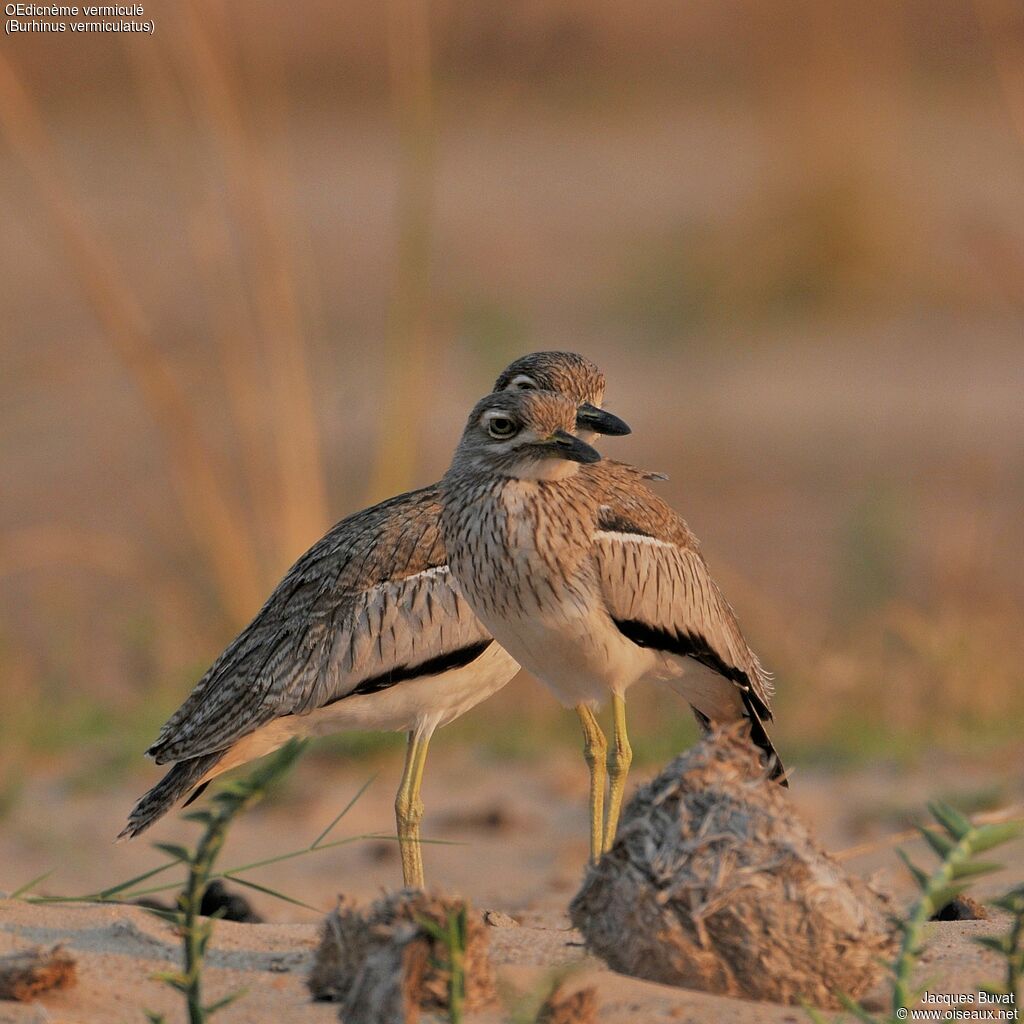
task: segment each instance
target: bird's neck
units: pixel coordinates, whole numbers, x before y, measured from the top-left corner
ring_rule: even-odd
[[[486,623],[496,608],[527,607],[541,595],[555,596],[563,585],[572,586],[587,559],[596,513],[573,477],[566,481],[536,481],[494,477],[473,480],[467,475],[447,478],[443,494],[442,526],[451,569],[473,608]],[[555,587],[538,588],[538,582],[546,576]]]
[[[579,463],[564,459],[552,458],[538,460],[536,459],[526,460],[513,466],[507,479],[518,481],[529,482],[546,481],[564,481],[576,475],[580,468]]]

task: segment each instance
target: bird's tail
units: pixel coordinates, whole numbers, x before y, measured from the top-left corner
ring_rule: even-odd
[[[787,772],[770,738],[760,715],[750,702],[745,700],[747,716],[750,724],[750,735],[752,742],[762,751],[762,760],[768,771],[768,778],[773,781],[777,781],[781,786],[788,788]]]
[[[119,841],[137,836],[171,808],[176,802],[193,788],[223,756],[223,752],[214,752],[181,761],[175,764],[158,783],[140,798],[132,809],[125,827],[117,837]],[[200,787],[194,797],[205,787]]]
[[[750,740],[760,749],[764,766],[768,771],[768,778],[788,788],[787,772],[775,748],[758,711],[746,697],[744,692],[745,717],[749,724]],[[714,725],[710,718],[691,705],[691,709],[704,737],[713,731]]]

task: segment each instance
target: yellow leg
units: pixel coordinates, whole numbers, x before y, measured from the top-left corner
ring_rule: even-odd
[[[602,852],[602,836],[606,770],[607,741],[592,710],[585,705],[580,704],[576,709],[584,734],[584,751],[585,759],[590,771],[591,860],[596,863]]]
[[[424,810],[420,792],[430,735],[412,731],[408,735],[407,750],[402,778],[395,802],[396,820],[402,861],[403,881],[406,888],[423,889],[425,884],[420,839],[420,824]]]
[[[626,722],[626,709],[624,697],[612,694],[612,705],[614,724],[614,747],[609,766],[609,803],[605,826],[603,850],[608,851],[614,842],[627,778],[632,759],[632,752],[627,733]]]

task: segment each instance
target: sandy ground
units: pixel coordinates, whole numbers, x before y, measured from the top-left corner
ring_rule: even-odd
[[[602,1022],[693,1021],[794,1022],[806,1019],[799,1009],[723,999],[623,978],[587,956],[578,935],[569,928],[565,910],[579,882],[586,853],[585,770],[569,753],[554,755],[544,770],[445,751],[434,760],[425,790],[427,836],[443,841],[426,848],[428,879],[438,887],[469,896],[477,908],[500,910],[517,924],[488,930],[504,987],[526,993],[537,988],[554,965],[579,964],[570,984],[596,986]],[[32,905],[19,900],[0,902],[0,953],[63,941],[79,959],[78,986],[27,1005],[0,1002],[0,1022],[139,1023],[147,1010],[166,1012],[171,1023],[182,1020],[175,995],[151,975],[176,963],[179,948],[170,926],[134,906]],[[73,798],[55,781],[37,780],[7,821],[0,837],[0,885],[9,892],[43,870],[57,868],[37,889],[46,894],[78,894],[116,883],[159,864],[163,858],[143,841],[113,847],[110,842],[133,795],[131,788]],[[239,1022],[336,1020],[336,1007],[310,1003],[304,984],[317,936],[318,914],[247,892],[269,923],[256,926],[218,922],[207,974],[210,998],[247,987],[247,997],[216,1019]],[[1008,803],[1022,796],[991,769],[942,763],[907,774],[893,766],[839,775],[803,773],[794,779],[792,797],[829,849],[838,850],[897,831],[927,797],[996,791]],[[221,859],[226,868],[308,845],[372,772],[364,764],[343,768],[311,757],[301,764],[282,795],[238,821]],[[339,892],[367,900],[398,883],[399,867],[393,841],[369,838],[253,872],[249,877],[326,910]],[[966,993],[999,975],[998,964],[971,939],[1001,930],[999,921],[934,924],[922,975],[944,991]],[[334,832],[338,838],[388,832],[396,765],[390,756],[379,765],[380,775]],[[902,902],[911,894],[891,849],[884,845],[848,862],[852,872],[874,876]],[[1024,873],[1024,843],[1016,843],[999,858],[1008,868],[979,885],[980,896],[1004,891]],[[172,818],[155,829],[154,840],[192,840],[196,828]],[[507,1009],[497,1009],[480,1022],[508,1020]],[[921,863],[928,863],[927,853],[910,843]]]
[[[154,972],[174,967],[179,948],[171,926],[134,907],[90,906],[32,906],[19,901],[0,902],[0,954],[35,944],[65,943],[78,959],[78,985],[43,997],[34,1004],[0,1003],[0,1024],[118,1024],[143,1020],[143,1009],[166,1013],[168,1021],[180,1020],[179,996],[151,978]],[[579,967],[568,983],[569,987],[595,986],[601,1021],[610,1024],[645,1021],[795,1022],[806,1019],[800,1010],[771,1004],[744,1002],[638,981],[615,974],[584,954],[578,933],[564,928],[519,927],[490,928],[491,947],[501,987],[523,994],[542,986],[551,966],[573,963]],[[337,1005],[311,1002],[305,984],[317,939],[317,927],[306,924],[247,925],[219,922],[205,975],[210,1000],[244,987],[248,994],[216,1018],[225,1024],[258,1021],[336,1021]],[[974,936],[993,931],[994,921],[934,924],[930,951],[922,974],[942,979],[936,990],[965,993],[999,972],[994,958],[970,942]],[[508,1019],[500,1006],[472,1017],[482,1024]]]
[[[0,1024],[92,1024],[141,1021],[144,1009],[165,1013],[169,1022],[180,1019],[180,998],[151,976],[176,964],[180,949],[171,926],[133,906],[33,906],[20,901],[0,901],[0,954],[37,944],[64,943],[77,959],[79,981],[74,987],[44,996],[34,1004],[0,1003]],[[524,995],[543,986],[552,966],[575,965],[566,988],[594,986],[602,1023],[629,1024],[640,1021],[714,1022],[729,1019],[741,1024],[806,1020],[797,1008],[733,1000],[619,976],[585,954],[579,934],[569,928],[512,926],[488,929],[501,991]],[[219,921],[205,972],[207,998],[214,1000],[244,987],[246,995],[216,1018],[225,1022],[337,1020],[337,1005],[311,1002],[305,984],[318,938],[315,924],[245,925]],[[935,991],[967,993],[1000,974],[996,958],[973,943],[973,938],[998,929],[997,921],[934,924],[920,978],[936,978]],[[481,1024],[507,1020],[507,1006],[473,1016]],[[879,995],[867,1001],[881,1008]]]

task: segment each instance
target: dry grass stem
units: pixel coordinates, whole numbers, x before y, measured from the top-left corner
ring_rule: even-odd
[[[263,596],[253,545],[237,515],[232,496],[224,485],[226,474],[203,435],[190,402],[169,363],[152,334],[141,307],[113,257],[87,221],[55,153],[39,113],[7,58],[0,54],[0,121],[13,149],[26,168],[66,248],[72,267],[113,351],[137,385],[162,435],[186,518],[217,579],[221,601],[234,622],[246,621]]]
[[[388,0],[388,50],[391,91],[401,150],[399,190],[397,205],[397,249],[384,354],[384,379],[381,385],[381,436],[370,485],[370,499],[376,501],[408,488],[416,466],[421,419],[426,406],[429,360],[436,360],[438,353],[430,338],[430,283],[434,173],[434,92],[431,61],[430,4],[425,0]]]
[[[905,842],[920,838],[920,831],[915,828],[895,833],[834,852],[830,855],[837,861],[844,862],[899,845]],[[1003,808],[970,816],[972,823],[977,825],[1001,823],[1024,817],[1024,804],[1019,803]]]
[[[276,458],[277,496],[280,505],[277,560],[287,563],[322,532],[327,524],[326,488],[321,465],[319,430],[313,401],[310,369],[285,225],[278,212],[280,183],[274,181],[262,146],[247,127],[241,100],[245,86],[211,35],[208,12],[194,3],[187,4],[187,45],[181,54],[194,70],[195,97],[224,168],[231,219],[241,231],[244,278],[252,282],[247,294],[263,342],[259,349],[265,367],[259,391],[270,396],[274,427],[270,442]],[[241,365],[252,360],[251,352]]]

